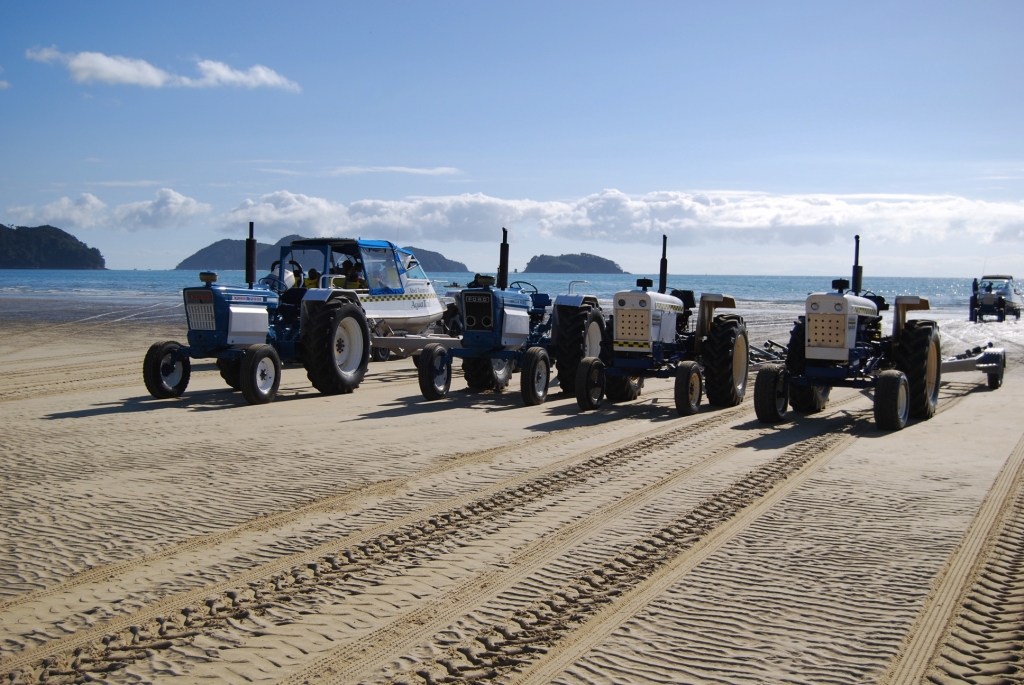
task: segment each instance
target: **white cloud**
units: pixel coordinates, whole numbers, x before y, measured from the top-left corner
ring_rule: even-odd
[[[31,206],[17,206],[8,208],[8,215],[17,221],[24,223],[49,224],[61,227],[91,228],[102,225],[132,231],[178,226],[188,223],[191,219],[211,211],[212,206],[197,201],[165,187],[158,191],[154,200],[144,201],[119,205],[107,212],[107,205],[91,193],[84,193],[76,200],[66,197],[38,208]]]
[[[8,208],[8,213],[12,218],[25,224],[49,224],[64,227],[91,228],[103,222],[106,217],[105,212],[106,204],[90,193],[84,193],[74,200],[68,197],[63,197],[38,209],[32,206],[17,206]]]
[[[334,176],[343,175],[357,175],[371,173],[400,173],[416,175],[445,175],[458,174],[462,173],[459,169],[451,167],[440,167],[424,168],[400,166],[343,166],[331,170],[330,175]]]
[[[149,187],[161,185],[165,182],[154,180],[134,180],[132,181],[101,181],[89,182],[88,185],[108,187]]]
[[[212,211],[211,205],[198,202],[169,188],[163,188],[156,193],[156,199],[120,205],[113,210],[112,217],[117,225],[130,231],[178,226],[185,224],[197,216]]]
[[[977,201],[955,196],[903,195],[777,195],[749,192],[713,191],[695,192],[667,191],[631,196],[616,190],[606,190],[574,200],[562,201],[508,200],[479,194],[387,200],[361,200],[347,205],[283,190],[243,203],[225,216],[233,224],[255,221],[268,233],[298,232],[307,235],[366,235],[398,229],[409,239],[491,241],[500,226],[534,229],[542,237],[627,243],[659,241],[662,234],[668,234],[675,245],[694,245],[726,240],[758,244],[825,244],[857,232],[878,242],[940,241],[964,233],[979,241],[1024,240],[1024,203]]]
[[[0,90],[5,90],[9,88],[11,84],[7,81],[0,80]]]
[[[182,87],[201,88],[227,86],[251,88],[268,87],[300,92],[300,86],[274,71],[262,65],[256,65],[245,71],[237,70],[223,63],[210,60],[198,60],[197,67],[202,76],[195,78],[176,75],[154,66],[144,60],[95,52],[64,53],[52,46],[48,48],[33,48],[26,51],[26,58],[47,64],[60,63],[66,67],[74,80],[79,83],[103,83],[117,85],[132,85],[155,88],[170,87]]]

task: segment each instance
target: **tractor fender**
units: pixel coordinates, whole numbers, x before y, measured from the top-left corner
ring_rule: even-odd
[[[599,304],[597,298],[592,295],[576,294],[559,294],[554,301],[554,306],[563,306],[580,307],[585,305],[589,305],[595,309],[599,308]]]
[[[356,292],[352,290],[325,288],[309,288],[301,301],[300,328],[305,330],[308,321],[310,308],[329,301],[342,300],[355,303],[362,307]]]

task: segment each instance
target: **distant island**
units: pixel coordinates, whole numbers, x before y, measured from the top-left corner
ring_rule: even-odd
[[[72,235],[58,228],[48,225],[33,227],[11,227],[0,225],[0,269],[51,269],[74,270],[105,270],[105,259],[97,248],[91,248]]]
[[[530,259],[522,273],[578,273],[601,274],[626,274],[618,264],[608,259],[587,253],[567,254],[557,256],[539,255]]]
[[[212,270],[245,270],[245,241],[241,239],[222,239],[198,251],[180,262],[174,269],[191,271]],[[414,253],[423,269],[428,272],[469,272],[468,268],[463,263],[445,258],[442,254],[415,247],[404,247]],[[271,264],[280,257],[280,247],[303,237],[298,235],[289,235],[272,244],[257,243],[257,271],[269,271]]]

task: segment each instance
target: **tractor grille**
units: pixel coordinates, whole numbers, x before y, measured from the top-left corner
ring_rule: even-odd
[[[465,317],[464,323],[467,331],[493,331],[494,327],[492,300],[492,295],[488,292],[467,292],[462,295]]]
[[[186,306],[187,316],[190,330],[216,330],[216,323],[214,313],[214,307],[212,303],[209,304],[190,304]]]
[[[808,338],[807,347],[844,348],[846,344],[846,314],[810,314],[807,318],[807,332]]]
[[[638,341],[649,341],[651,337],[650,311],[646,309],[618,309],[615,313],[615,341],[623,340]]]

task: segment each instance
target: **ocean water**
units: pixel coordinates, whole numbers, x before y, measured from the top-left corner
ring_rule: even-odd
[[[52,270],[0,270],[0,298],[59,298],[64,301],[133,303],[179,300],[182,287],[199,285],[198,272],[143,270],[70,271]],[[833,277],[780,276],[702,275],[673,274],[668,277],[668,287],[694,290],[698,297],[703,291],[732,295],[743,308],[791,309],[803,302],[808,293],[828,290]],[[892,301],[893,296],[907,294],[927,296],[933,309],[966,309],[971,291],[971,279],[871,277],[865,276],[864,287]],[[554,295],[567,292],[571,280],[586,280],[588,284],[578,286],[577,291],[595,294],[601,300],[610,300],[616,291],[634,287],[638,278],[649,277],[657,284],[658,274],[609,275],[605,274],[510,274],[510,282],[521,281],[533,284],[540,291]],[[438,290],[451,283],[465,284],[473,275],[465,273],[431,273]],[[224,271],[219,273],[221,283],[244,284],[244,271]]]

